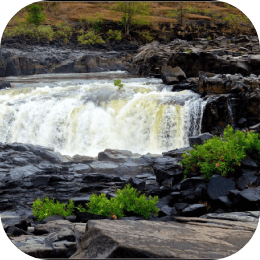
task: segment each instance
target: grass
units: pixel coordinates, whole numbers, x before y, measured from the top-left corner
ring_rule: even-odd
[[[96,24],[96,28],[98,31],[101,25],[102,28],[102,21],[108,21],[121,22],[122,15],[114,10],[114,3],[112,2],[101,3],[87,2],[77,2],[73,3],[69,2],[63,2],[62,4],[43,2],[40,4],[45,7],[44,13],[46,16],[46,22],[42,25],[51,25],[53,26],[60,22],[66,23],[79,22],[82,20]],[[240,19],[242,23],[251,24],[243,13],[239,10],[227,4],[223,4],[207,2],[195,2],[191,4],[187,4],[186,8],[188,11],[185,19],[188,21],[197,20],[224,21],[226,16],[231,15]],[[178,2],[152,2],[151,6],[152,14],[148,23],[154,24],[155,23],[176,23],[176,19],[169,17],[169,12],[174,14],[178,7]],[[8,30],[21,23],[21,21],[25,21],[24,17],[29,14],[25,7],[16,14],[10,21],[7,26]],[[235,30],[231,25],[229,30]]]

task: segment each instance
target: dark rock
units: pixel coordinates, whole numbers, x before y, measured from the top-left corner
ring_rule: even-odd
[[[260,187],[256,187],[254,188],[249,188],[244,190],[239,193],[238,194],[241,200],[241,203],[239,204],[239,208],[244,211],[246,210],[250,210],[254,211],[255,210],[259,210],[260,204]]]
[[[243,118],[240,118],[237,122],[237,124],[241,127],[245,127],[246,125],[247,119]]]
[[[168,205],[169,205],[170,202],[172,198],[169,194],[168,196],[162,197],[164,198],[159,199],[158,203],[154,204],[157,205],[155,206],[161,209],[163,206]]]
[[[228,196],[220,196],[217,201],[217,203],[221,209],[228,210],[232,208],[233,207],[233,203],[229,198]]]
[[[181,69],[180,67],[176,67],[172,68],[171,66],[162,66],[161,72],[162,74],[162,79],[165,84],[170,85],[168,84],[173,84],[183,80],[186,79],[186,75],[185,74]]]
[[[254,175],[254,171],[253,173],[251,172],[246,172],[241,175],[243,176],[241,176],[237,179],[236,180],[237,187],[239,190],[243,190],[247,188],[248,186],[253,184],[258,178]]]
[[[175,158],[182,159],[182,155],[185,151],[189,151],[193,148],[189,147],[187,147],[183,148],[177,149],[162,153],[164,155],[162,156],[167,156]]]
[[[153,221],[160,221],[159,217],[154,215],[155,214],[150,214],[148,220]]]
[[[206,183],[210,182],[208,180],[201,177],[191,177],[193,178],[188,178],[184,180],[179,183],[180,185],[180,190],[185,190],[193,188],[197,185],[202,183]]]
[[[25,235],[30,235],[30,233],[23,230],[19,228],[12,226],[13,227],[8,227],[6,231],[7,235],[10,236],[16,236],[14,237],[18,236]]]
[[[253,169],[257,168],[257,164],[251,159],[249,158],[245,158],[245,159],[241,161],[241,166],[249,169]]]
[[[172,185],[174,178],[170,178],[170,179],[165,180],[162,182],[162,186],[168,187],[172,187]]]
[[[54,215],[49,217],[48,217],[43,220],[43,221],[47,223],[47,222],[52,221],[60,220],[64,220],[63,216],[59,215]]]
[[[71,215],[64,218],[64,219],[69,221],[73,223],[77,222],[76,221],[76,216]]]
[[[159,217],[167,216],[171,215],[172,208],[167,205],[164,205],[164,206],[160,208],[159,215]]]
[[[106,217],[105,216],[97,215],[87,212],[76,212],[76,222],[81,222],[86,223],[91,219],[106,219]]]
[[[131,178],[128,183],[132,185],[131,186],[140,191],[143,191],[145,188],[145,181],[141,180],[137,178]]]
[[[175,203],[174,205],[174,209],[175,208],[177,212],[183,212],[181,211],[186,208],[191,204],[185,203]]]
[[[204,133],[202,134],[201,134],[197,136],[195,136],[189,137],[189,140],[190,146],[194,146],[195,144],[199,145],[203,144],[203,142],[213,138],[213,135],[209,133]]]
[[[181,215],[189,217],[198,217],[207,213],[207,209],[205,205],[201,204],[195,204],[191,205],[182,210]]]
[[[170,213],[172,216],[178,216],[179,214],[174,206],[173,208],[172,206],[172,209]]]
[[[229,179],[227,179],[218,175],[213,175],[210,180],[208,187],[207,193],[210,199],[211,200],[215,200],[222,196],[226,196],[229,191],[235,189],[235,182]]]
[[[11,87],[11,86],[10,82],[6,81],[0,81],[0,89],[12,88]]]

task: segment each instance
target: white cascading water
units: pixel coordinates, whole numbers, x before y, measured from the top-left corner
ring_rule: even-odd
[[[76,154],[94,156],[106,149],[117,149],[128,150],[142,154],[150,153],[157,154],[177,148],[188,146],[188,136],[200,134],[203,111],[206,103],[199,95],[187,90],[179,92],[169,92],[160,90],[163,86],[160,79],[153,79],[135,78],[122,80],[124,87],[120,90],[113,85],[114,80],[89,80],[83,84],[73,84],[66,82],[60,82],[59,86],[53,87],[34,87],[20,88],[0,91],[0,142],[11,142],[28,143],[50,147],[62,154],[72,155]]]

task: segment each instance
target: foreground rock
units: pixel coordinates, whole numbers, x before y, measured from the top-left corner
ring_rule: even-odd
[[[126,251],[129,257],[188,257],[192,255],[187,249],[191,242],[185,242],[192,235],[202,238],[201,243],[202,247],[197,249],[195,239],[193,253],[197,257],[224,257],[236,252],[248,242],[254,231],[259,214],[260,206],[260,185],[259,165],[250,158],[245,159],[236,173],[236,178],[226,178],[219,176],[213,176],[211,180],[206,179],[198,172],[190,172],[184,180],[183,168],[179,163],[184,150],[193,148],[178,149],[167,152],[162,155],[146,155],[134,154],[129,151],[107,149],[99,154],[97,158],[76,157],[63,156],[46,147],[17,143],[0,145],[0,211],[3,227],[17,247],[29,255],[40,258],[63,257],[71,257],[74,253],[86,255],[87,258],[94,257],[93,252],[97,252],[97,257],[123,257],[122,252]],[[38,222],[36,217],[32,215],[32,204],[38,198],[42,199],[46,196],[67,204],[71,198],[76,206],[81,205],[85,206],[93,193],[98,194],[105,193],[107,198],[116,197],[116,189],[121,189],[128,183],[145,195],[158,196],[159,200],[156,205],[160,210],[158,216],[150,215],[148,220],[142,221],[143,217],[132,212],[126,212],[126,216],[121,220],[109,222],[109,218],[88,213],[73,212],[76,216],[70,215],[64,220],[62,216],[53,216]],[[219,225],[216,234],[223,234],[211,240],[216,244],[216,251],[209,251],[205,249],[211,245],[207,242],[209,230],[192,229],[179,223],[173,225],[173,221],[181,221],[180,217],[201,217],[204,229],[205,220],[212,222],[212,218],[217,219],[211,226]],[[162,241],[159,247],[155,247],[155,238],[144,236],[144,242],[140,236],[140,247],[136,246],[131,237],[137,237],[139,231],[145,234],[143,230],[151,230],[154,222],[158,230],[162,230],[160,234]],[[190,137],[190,142],[200,142],[213,136],[203,134],[196,137]],[[171,235],[164,231],[171,228],[181,230],[182,236]],[[253,221],[254,227],[235,223],[233,221],[246,221]],[[101,249],[94,249],[96,239],[104,239]],[[93,241],[90,245],[91,250],[87,252],[80,245],[88,244],[89,239]],[[84,223],[88,223],[89,230],[82,241]],[[230,237],[225,240],[227,230],[223,231],[221,226],[231,228],[236,231],[229,230]],[[176,242],[178,246],[173,250],[169,244]],[[115,247],[106,246],[107,238]],[[232,240],[232,236],[242,238],[237,242]],[[98,225],[91,226],[96,220],[100,220]],[[233,222],[228,224],[222,221],[229,219]],[[219,242],[225,251],[218,249]],[[123,244],[124,236],[128,237]],[[226,214],[218,217],[218,213]],[[103,229],[103,222],[107,229]],[[110,230],[117,230],[113,234]],[[123,234],[118,230],[122,228]],[[132,228],[128,227],[132,222]]]
[[[166,223],[142,221],[98,220],[92,220],[87,223],[86,232],[82,240],[80,248],[71,257],[72,259],[77,258],[121,258],[125,257],[130,258],[210,258],[222,258],[227,257],[237,252],[245,246],[251,238],[257,226],[257,222],[251,222],[247,223],[238,221],[234,222],[225,220],[210,220],[187,218],[179,218],[185,223],[170,222]]]

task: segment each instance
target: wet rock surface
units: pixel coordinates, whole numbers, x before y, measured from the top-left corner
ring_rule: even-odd
[[[257,185],[259,167],[254,161],[248,160],[241,164],[241,175],[236,179],[228,179],[218,176],[213,176],[210,182],[197,173],[183,180],[183,169],[179,163],[179,154],[183,154],[183,149],[171,151],[163,155],[145,155],[133,154],[129,151],[113,150],[108,149],[99,153],[98,157],[86,163],[76,161],[72,158],[69,159],[45,147],[16,143],[11,144],[1,144],[0,162],[1,182],[0,190],[1,196],[1,219],[5,230],[15,245],[24,252],[35,257],[76,257],[85,255],[90,257],[90,253],[81,247],[79,241],[96,241],[96,236],[92,236],[92,221],[100,221],[100,225],[105,221],[111,221],[113,228],[120,228],[120,225],[131,225],[138,225],[145,230],[151,221],[159,226],[164,229],[165,225],[183,225],[177,223],[179,217],[185,218],[194,217],[205,219],[214,218],[216,231],[222,225],[231,227],[242,228],[240,223],[246,220],[255,222],[255,226],[250,229],[251,234],[243,232],[244,237],[239,245],[246,244],[252,236],[258,219],[260,207],[260,197],[259,186],[248,187],[247,174]],[[53,216],[38,222],[36,217],[32,215],[32,203],[38,198],[50,197],[66,204],[72,198],[76,206],[87,204],[92,193],[105,193],[108,198],[115,197],[117,189],[121,189],[128,183],[146,195],[159,196],[159,201],[156,206],[160,208],[159,217],[150,215],[149,219],[142,222],[143,217],[130,212],[118,222],[110,218],[88,213],[75,212],[75,216],[70,216],[65,219],[61,216]],[[132,245],[128,247],[128,256],[166,257],[171,255],[184,256],[179,252],[166,251],[167,245],[160,245],[165,247],[164,253],[155,251],[149,247],[134,249]],[[126,247],[120,242],[118,247],[105,249],[107,257],[121,256],[121,249]],[[239,246],[234,244],[225,244],[223,238],[219,237],[229,250],[238,250]],[[216,220],[236,220],[237,224],[216,223]],[[225,257],[219,251],[215,250],[216,257]],[[85,231],[86,222],[90,227]],[[108,237],[114,241],[109,231]],[[205,256],[196,251],[199,257]],[[248,227],[243,226],[243,230],[249,230]],[[167,240],[167,235],[162,236]]]

